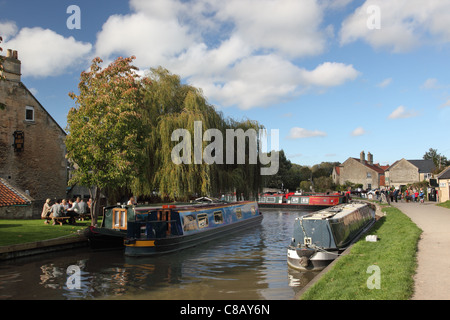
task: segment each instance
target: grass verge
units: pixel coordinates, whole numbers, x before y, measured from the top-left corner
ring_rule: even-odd
[[[437,204],[437,205],[445,208],[449,208],[450,210],[450,200],[448,200],[448,201],[440,203]]]
[[[387,214],[375,223],[369,234],[377,235],[379,239],[377,242],[365,242],[365,235],[353,246],[348,254],[341,257],[331,269],[300,297],[303,300],[407,300],[412,296],[414,288],[413,276],[417,266],[416,258],[417,246],[422,230],[413,223],[410,218],[394,207],[387,207],[382,210]],[[380,289],[373,288],[376,271],[372,271],[373,266],[378,267]]]
[[[0,220],[0,246],[5,246],[30,242],[52,239],[64,236],[68,236],[73,234],[77,234],[78,230],[82,230],[90,225],[90,221],[77,221],[75,225],[63,224],[62,226],[58,225],[44,224],[44,221],[39,219],[32,220]]]

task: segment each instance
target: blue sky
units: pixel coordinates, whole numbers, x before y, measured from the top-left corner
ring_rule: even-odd
[[[202,89],[209,102],[225,115],[238,120],[247,118],[257,120],[268,129],[279,129],[279,146],[293,163],[312,165],[325,161],[344,161],[349,157],[358,157],[361,151],[372,152],[375,161],[385,165],[400,159],[420,159],[430,147],[450,158],[449,128],[450,120],[450,0],[367,1],[335,0],[210,0],[50,1],[0,0],[0,34],[4,39],[3,48],[18,50],[22,66],[22,81],[64,129],[68,110],[75,104],[68,96],[69,91],[76,91],[80,73],[89,66],[93,57],[99,56],[107,63],[119,56],[136,56],[135,64],[143,73],[151,67],[162,66],[181,76],[184,81]],[[66,11],[71,4],[80,7],[80,29],[69,29],[66,23],[71,14]]]

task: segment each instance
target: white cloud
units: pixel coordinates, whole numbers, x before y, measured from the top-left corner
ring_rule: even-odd
[[[412,110],[412,111],[407,110],[406,107],[401,105],[392,112],[388,117],[388,119],[397,119],[414,117],[418,115],[417,112]]]
[[[388,86],[392,81],[392,78],[387,78],[385,79],[381,82],[378,84],[377,83],[377,87],[383,88]]]
[[[367,133],[366,132],[363,127],[358,127],[352,131],[351,134],[353,136],[361,136]]]
[[[342,63],[330,62],[326,62],[321,64],[312,71],[302,71],[302,76],[306,84],[326,87],[337,86],[342,84],[347,81],[356,79],[355,78],[359,75],[358,71],[354,69],[352,65],[346,65]]]
[[[66,38],[52,30],[37,27],[33,28],[23,28],[5,43],[4,47],[13,49],[18,51],[19,58],[22,63],[22,73],[24,77],[30,76],[35,77],[57,76],[66,72],[77,63],[84,63],[92,48],[91,44],[77,41],[72,37]]]
[[[157,0],[153,1],[131,0],[130,5],[133,12],[127,15],[114,15],[108,19],[97,36],[95,47],[96,54],[106,61],[111,59],[116,55],[136,55],[135,65],[144,70],[161,65],[182,78],[192,85],[201,88],[208,99],[221,106],[237,106],[242,109],[265,106],[285,101],[305,92],[311,87],[328,87],[341,85],[356,78],[359,74],[352,66],[340,63],[326,62],[310,71],[293,64],[295,58],[314,55],[324,52],[327,33],[321,26],[325,6],[316,0],[230,0],[226,1],[210,0],[196,0],[188,2],[177,0]],[[349,1],[342,1],[344,6]]]
[[[325,132],[317,130],[313,130],[313,131],[298,127],[293,127],[292,129],[291,127],[289,134],[287,138],[290,139],[297,139],[313,137],[324,137],[328,135]]]
[[[368,43],[375,48],[385,48],[393,52],[406,52],[420,45],[430,43],[445,43],[450,41],[450,30],[447,25],[450,18],[450,1],[435,0],[431,0],[424,2],[421,0],[409,0],[387,1],[367,0],[364,4],[356,9],[354,13],[347,18],[342,24],[340,35],[340,42],[344,45],[358,40],[362,40]],[[366,9],[372,5],[377,6],[380,10],[380,20],[381,24],[380,29],[371,29],[367,27],[367,23],[373,13]]]
[[[321,30],[320,25],[323,19],[323,9],[316,0],[284,0],[280,1],[266,0],[228,0],[226,1],[210,1],[210,3],[216,6],[217,13],[215,17],[225,22],[234,24],[234,32],[240,35],[243,39],[257,50],[267,50],[291,57],[297,57],[320,54],[325,48],[325,38],[326,34]]]
[[[17,33],[17,27],[15,23],[16,22],[9,21],[5,21],[7,22],[0,22],[0,25],[1,35],[3,39],[3,41],[8,41],[9,38],[13,36]]]

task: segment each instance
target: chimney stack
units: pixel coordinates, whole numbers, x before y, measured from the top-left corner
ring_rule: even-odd
[[[18,61],[18,54],[17,50],[7,49],[7,54],[2,63],[3,63],[3,71],[1,71],[2,75],[4,75],[6,79],[7,80],[16,82],[20,82],[21,80],[21,63],[19,59]]]
[[[369,165],[373,165],[373,156],[369,151],[368,154],[368,158],[367,160]]]
[[[360,162],[364,164],[365,162],[365,154],[363,150],[360,154]]]

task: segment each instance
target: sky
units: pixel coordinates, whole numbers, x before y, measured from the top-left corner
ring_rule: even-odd
[[[279,130],[278,146],[292,163],[311,166],[323,162],[343,162],[350,157],[358,157],[361,151],[373,154],[374,162],[386,165],[401,159],[420,159],[432,147],[450,160],[450,0],[366,0],[129,0],[63,1],[0,0],[0,34],[3,38],[2,48],[17,50],[22,64],[22,81],[63,129],[66,125],[67,112],[75,105],[68,92],[76,92],[81,72],[89,67],[94,57],[99,57],[107,64],[119,56],[136,56],[134,63],[144,75],[151,68],[161,66],[180,76],[183,82],[201,89],[208,101],[226,116],[237,120],[254,119],[266,128]]]

